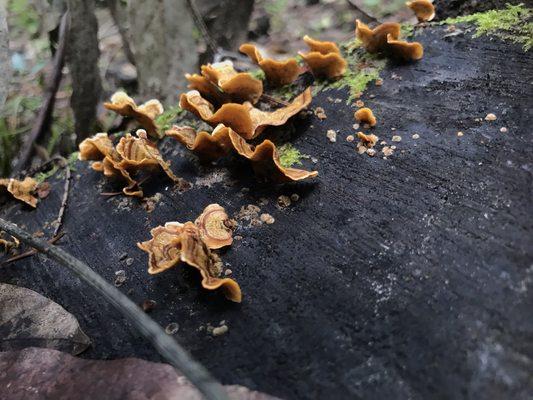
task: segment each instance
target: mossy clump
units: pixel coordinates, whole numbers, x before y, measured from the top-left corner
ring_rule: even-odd
[[[265,80],[265,74],[263,70],[259,69],[255,69],[255,70],[248,71],[251,76],[256,79],[261,80]]]
[[[506,9],[496,10],[491,10],[470,15],[453,18],[448,18],[441,23],[444,24],[473,23],[477,28],[474,37],[478,37],[482,35],[491,35],[523,45],[524,51],[528,51],[533,45],[533,9],[525,7],[523,4],[513,5],[507,4]]]
[[[156,117],[155,122],[160,131],[168,130],[177,119],[185,115],[186,110],[182,109],[178,104],[167,109],[160,115]]]
[[[293,166],[302,164],[301,159],[305,157],[299,150],[294,147],[289,142],[277,148],[278,152],[279,158],[281,164],[284,168],[288,168]]]

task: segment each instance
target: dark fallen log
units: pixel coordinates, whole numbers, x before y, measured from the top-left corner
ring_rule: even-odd
[[[238,384],[287,399],[318,398],[415,398],[526,398],[531,389],[533,335],[531,291],[533,250],[531,239],[533,227],[530,120],[527,112],[532,106],[532,56],[514,45],[485,37],[473,39],[467,34],[448,37],[444,27],[427,27],[415,37],[425,45],[425,57],[415,65],[389,66],[381,73],[385,83],[379,87],[371,85],[362,98],[379,118],[376,134],[398,149],[387,159],[358,154],[344,136],[353,132],[353,108],[333,99],[346,97],[346,91],[318,93],[311,106],[323,106],[328,118],[320,122],[314,115],[296,120],[291,141],[301,151],[319,160],[312,166],[321,173],[315,182],[278,186],[257,183],[244,163],[224,161],[214,166],[199,166],[194,156],[170,141],[163,142],[163,152],[177,174],[194,183],[191,189],[179,194],[164,177],[145,183],[145,195],[162,194],[153,212],[147,213],[140,201],[120,196],[104,197],[99,194],[118,190],[80,162],[73,178],[63,226],[66,233],[58,244],[112,282],[117,270],[125,270],[126,282],[119,288],[138,304],[148,299],[157,301],[151,316],[163,326],[178,322],[177,340],[225,384]],[[219,293],[202,291],[196,271],[184,265],[155,276],[147,275],[147,258],[134,244],[149,238],[149,229],[164,222],[193,220],[208,203],[219,202],[231,215],[247,204],[256,204],[276,219],[273,225],[250,226],[241,220],[236,234],[243,237],[220,255],[243,289],[243,304],[231,304]],[[104,359],[134,356],[160,362],[152,347],[103,299],[57,265],[39,255],[0,268],[0,281],[28,287],[54,300],[75,315],[94,345],[81,356]],[[54,220],[61,203],[63,179],[53,180],[53,192],[33,211],[11,202],[3,208],[0,215],[33,231],[53,232],[46,224]],[[277,208],[277,197],[297,193],[300,199],[289,207]],[[223,319],[230,330],[223,336],[212,337],[205,326],[217,326]],[[328,129],[338,130],[338,142],[330,143],[325,134]],[[497,121],[484,121],[489,112],[497,115]],[[391,142],[392,135],[401,135],[401,142]]]

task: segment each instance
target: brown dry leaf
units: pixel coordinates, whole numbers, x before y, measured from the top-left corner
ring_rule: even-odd
[[[400,36],[400,24],[388,22],[380,25],[373,29],[369,28],[369,26],[356,19],[356,38],[360,40],[365,48],[370,53],[375,53],[383,51],[388,47],[387,42],[387,36],[390,34],[394,39],[398,39]]]
[[[295,58],[291,58],[281,61],[263,58],[256,46],[252,44],[247,43],[240,46],[239,51],[247,55],[254,63],[258,64],[265,74],[267,80],[271,86],[276,87],[283,86],[294,82],[300,73],[301,70]]]
[[[295,115],[308,106],[312,99],[311,89],[307,88],[303,93],[298,96],[288,105],[271,112],[263,111],[253,107],[250,103],[240,104],[232,103],[224,104],[220,109],[215,112],[213,105],[203,98],[198,91],[194,90],[185,93],[180,96],[180,107],[189,111],[213,126],[221,124],[231,128],[246,139],[251,139],[256,137],[268,126],[279,126],[285,124],[289,118]]]
[[[104,107],[123,116],[134,118],[151,136],[158,137],[158,130],[155,122],[155,118],[163,113],[164,109],[159,100],[152,99],[139,106],[136,105],[135,101],[124,92],[119,91],[112,95],[110,103],[104,103]]]
[[[263,92],[263,84],[261,80],[255,78],[250,74],[246,72],[237,72],[234,68],[232,62],[228,60],[223,62],[205,65],[201,66],[201,75],[197,74],[186,74],[191,89],[197,90],[211,100],[217,103],[235,102],[240,103],[248,101],[254,104],[258,101]]]
[[[62,399],[90,400],[101,399],[140,400],[201,400],[206,398],[183,376],[179,374],[171,365],[146,361],[138,358],[130,358],[110,360],[98,360],[78,358],[56,350],[36,348],[29,348],[19,351],[0,352],[0,383],[2,398],[12,400],[39,400]],[[231,400],[279,400],[277,398],[236,385],[225,385],[224,389]]]
[[[163,226],[159,226],[151,230],[152,239],[141,243],[137,244],[139,248],[149,254],[149,265],[148,274],[156,274],[172,267],[180,261],[181,241],[181,236],[183,224],[176,222],[168,222]]]
[[[234,221],[230,220],[223,207],[217,204],[211,204],[206,207],[200,216],[196,219],[195,224],[198,228],[202,239],[210,249],[217,249],[222,247],[231,245],[233,241],[232,235],[233,233],[232,227],[234,226]]]
[[[435,8],[431,1],[427,0],[414,0],[406,2],[407,7],[409,7],[415,14],[419,22],[424,22],[433,20],[435,16]]]
[[[377,121],[371,109],[366,107],[358,110],[354,113],[354,118],[359,122],[366,123],[373,127],[374,126],[376,125]]]
[[[286,182],[297,181],[318,176],[318,171],[309,171],[292,168],[286,168],[281,165],[276,147],[270,140],[265,140],[257,146],[250,145],[245,139],[231,131],[229,134],[233,145],[235,149],[238,153],[251,161],[253,169],[257,175],[279,183]]]
[[[399,40],[395,40],[391,35],[387,35],[388,51],[393,57],[403,61],[415,61],[421,59],[423,56],[423,46],[418,42],[408,42]]]
[[[228,154],[233,148],[229,135],[229,129],[222,124],[220,124],[210,133],[203,131],[198,132],[193,128],[185,126],[174,126],[170,129],[166,131],[166,135],[171,137],[177,140],[184,145],[190,150],[194,152],[202,161],[213,161]]]
[[[38,185],[37,181],[30,177],[25,177],[23,181],[17,180],[12,178],[0,179],[0,187],[2,186],[6,188],[8,192],[12,194],[16,199],[20,200],[34,208],[37,206],[38,199],[32,194],[36,189]]]
[[[299,52],[299,54],[304,60],[315,77],[329,79],[338,77],[343,75],[346,70],[347,63],[341,55],[340,51],[335,43],[331,42],[315,40],[306,35],[303,39],[312,51],[305,53]]]

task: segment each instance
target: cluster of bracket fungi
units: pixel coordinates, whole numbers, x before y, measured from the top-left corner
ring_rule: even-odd
[[[136,129],[135,136],[127,132],[115,145],[107,133],[99,133],[83,141],[79,147],[79,160],[93,161],[90,167],[108,177],[117,177],[126,183],[122,191],[125,195],[142,197],[143,193],[137,175],[159,169],[177,184],[186,182],[173,173],[168,162],[163,159],[155,143],[148,138],[157,139],[167,136],[176,140],[204,161],[211,161],[233,154],[248,159],[256,175],[277,182],[297,181],[318,176],[318,172],[286,167],[281,164],[276,145],[267,138],[257,142],[267,127],[284,125],[289,119],[308,107],[312,100],[311,89],[307,88],[290,102],[272,111],[265,111],[256,106],[263,95],[263,82],[247,72],[236,72],[231,60],[202,66],[199,74],[186,74],[190,90],[180,96],[179,106],[213,127],[212,132],[198,131],[189,126],[174,126],[162,132],[155,120],[165,112],[162,104],[153,98],[140,106],[124,92],[116,92],[104,107],[125,117],[133,118],[143,129]],[[221,278],[221,262],[214,250],[231,244],[235,224],[219,204],[210,204],[194,222],[170,222],[151,230],[152,239],[138,244],[139,248],[148,253],[149,274],[157,274],[183,262],[199,270],[204,288],[212,290],[220,288],[230,301],[240,302],[242,298],[241,289],[236,281],[227,277]],[[334,42],[320,41],[305,35],[303,39],[309,48],[308,52],[299,54],[305,64],[301,66],[295,57],[281,61],[265,58],[253,44],[243,44],[239,49],[261,68],[269,87],[278,87],[291,84],[303,73],[308,71],[317,79],[339,79],[349,66]],[[372,29],[357,20],[355,35],[368,53],[379,53],[405,61],[419,60],[424,53],[421,43],[400,41],[400,24],[384,23]],[[15,197],[34,207],[38,201],[31,193],[36,190],[37,182],[28,177],[21,181],[10,179],[0,179],[0,187],[4,187]],[[434,8],[429,0],[414,0],[408,3],[421,22],[431,20],[434,15]],[[377,121],[370,108],[360,108],[354,115],[355,119],[370,126],[376,125]],[[376,135],[366,135],[360,132],[358,136],[364,148],[372,147],[377,141]],[[6,248],[8,242],[2,239]]]

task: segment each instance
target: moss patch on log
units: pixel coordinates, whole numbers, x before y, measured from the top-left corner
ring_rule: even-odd
[[[476,27],[476,32],[473,37],[478,37],[482,35],[491,35],[499,37],[504,40],[511,41],[522,45],[524,50],[527,51],[533,47],[533,21],[530,20],[533,18],[533,9],[525,7],[523,4],[515,5],[507,4],[506,9],[496,10],[491,10],[470,15],[453,18],[449,18],[441,22],[444,24],[473,23]]]
[[[295,165],[302,165],[301,159],[306,156],[303,154],[290,143],[286,143],[278,148],[279,159],[282,166],[286,168],[291,167]]]

